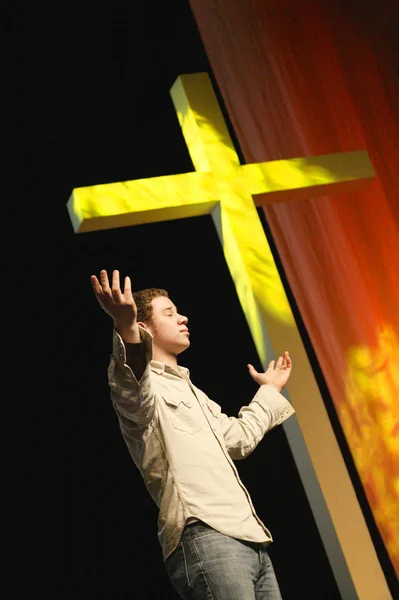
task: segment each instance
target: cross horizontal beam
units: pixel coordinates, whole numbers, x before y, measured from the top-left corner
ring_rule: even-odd
[[[309,157],[271,161],[233,167],[227,180],[217,172],[196,172],[75,188],[68,202],[67,206],[75,232],[85,232],[210,214],[226,193],[246,193],[256,196],[254,200],[257,206],[318,197],[326,193],[330,195],[359,190],[376,175],[366,150]]]

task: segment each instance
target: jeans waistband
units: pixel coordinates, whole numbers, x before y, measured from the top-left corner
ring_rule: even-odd
[[[261,542],[255,542],[247,540],[240,539],[238,538],[233,538],[235,539],[241,543],[248,546],[252,548],[257,552],[261,549],[265,549],[265,545]],[[198,520],[198,521],[190,523],[185,525],[185,528],[191,528],[195,526],[202,528],[210,529],[214,529],[215,533],[220,533],[209,525],[202,521]],[[223,535],[225,534],[220,534]]]

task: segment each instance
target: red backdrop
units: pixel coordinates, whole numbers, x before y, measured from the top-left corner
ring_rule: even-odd
[[[246,162],[259,162],[268,160],[367,149],[378,177],[366,190],[356,194],[317,198],[268,207],[265,212],[292,290],[316,352],[378,527],[399,576],[399,206],[399,3],[387,0],[337,0],[330,2],[323,0],[238,0],[191,0],[191,5],[209,58]]]

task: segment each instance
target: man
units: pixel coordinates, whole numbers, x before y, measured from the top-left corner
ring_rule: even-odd
[[[218,404],[211,400],[191,382],[188,370],[178,365],[177,358],[190,344],[187,318],[179,313],[165,290],[153,288],[132,293],[130,278],[125,278],[123,292],[120,287],[119,272],[114,270],[110,287],[107,271],[102,270],[99,281],[94,274],[91,279],[94,292],[100,305],[111,317],[114,323],[113,348],[108,373],[112,401],[119,420],[121,431],[133,460],[143,476],[147,489],[159,508],[158,533],[168,576],[182,599],[199,600],[281,600],[280,592],[266,547],[272,541],[271,534],[256,514],[249,494],[240,479],[233,461],[245,458],[253,451],[267,431],[280,424],[294,413],[293,406],[279,393],[291,374],[292,363],[288,352],[271,362],[264,373],[258,373],[252,365],[248,365],[249,373],[260,386],[250,405],[242,407],[237,418],[225,415]]]

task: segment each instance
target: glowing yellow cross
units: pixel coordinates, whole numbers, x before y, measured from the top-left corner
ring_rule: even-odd
[[[379,593],[375,586],[383,586],[385,581],[366,525],[293,316],[252,197],[260,194],[258,205],[308,198],[354,190],[375,176],[367,152],[363,151],[242,165],[239,161],[208,76],[203,73],[179,77],[170,91],[196,172],[74,189],[67,205],[75,233],[211,214],[221,241],[225,258],[262,364],[272,357],[274,347],[280,354],[285,348],[290,351],[295,367],[286,388],[296,411],[296,419],[289,419],[283,426],[341,591],[352,582],[344,573],[341,588],[340,580],[342,569],[340,553],[343,553],[359,596],[364,598],[389,597]],[[364,577],[367,572],[372,573],[373,581]]]
[[[354,189],[374,176],[373,169],[365,151],[334,154],[312,158],[296,158],[241,166],[207,73],[180,76],[170,91],[196,172],[78,188],[74,189],[67,206],[76,233],[208,214],[212,214],[222,243],[224,254],[257,349],[262,362],[266,360],[266,337],[262,322],[271,327],[270,319],[293,324],[293,318],[252,197],[260,194],[258,205],[280,202],[322,195],[326,190],[332,194]]]

